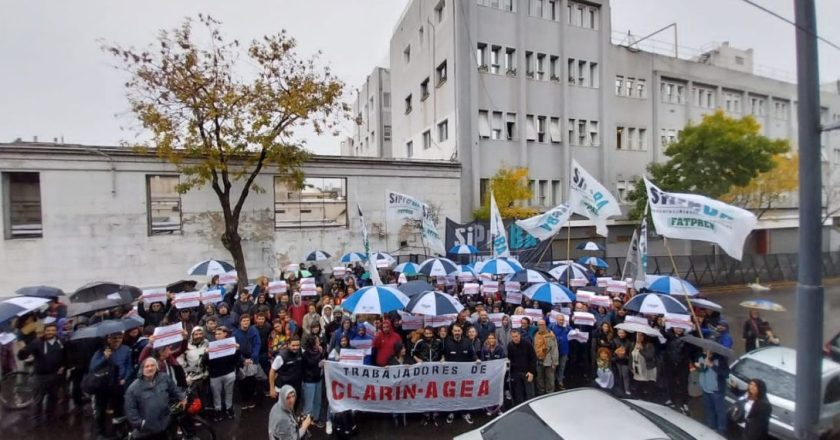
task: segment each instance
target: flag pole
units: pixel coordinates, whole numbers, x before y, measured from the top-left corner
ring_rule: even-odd
[[[686,292],[684,281],[678,270],[673,256],[671,250],[669,246],[667,237],[663,236],[664,244],[669,256],[670,260],[672,264],[672,270],[677,276],[681,283],[683,287],[684,292]],[[690,296],[686,294],[685,297],[689,307],[689,311],[696,326],[700,338],[703,339],[704,337],[701,330],[699,322],[690,299]]]
[[[649,203],[645,203],[645,207],[639,226],[639,231],[637,245],[638,247],[641,243],[642,238],[641,235],[641,227],[647,216],[649,211]],[[635,291],[635,284],[637,280],[636,277],[637,273],[633,275],[633,287]],[[622,271],[622,278],[627,278],[624,275],[624,271]],[[639,247],[638,251],[641,256],[641,250]],[[626,269],[627,262],[625,259],[625,267]],[[647,275],[645,272],[645,276]]]
[[[570,220],[567,227],[567,258],[568,262],[567,273],[567,288],[570,284],[570,278],[572,266],[571,262],[570,251],[571,226]]]

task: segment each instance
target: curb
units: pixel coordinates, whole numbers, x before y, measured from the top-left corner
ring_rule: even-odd
[[[739,291],[750,288],[746,285],[739,285],[714,286],[707,288],[698,288],[701,290],[701,294],[717,295]],[[795,287],[798,281],[792,280],[788,281],[781,281],[765,285],[772,288],[784,288]],[[832,278],[827,278],[823,280],[823,286],[831,286],[840,284],[840,277],[834,277]]]

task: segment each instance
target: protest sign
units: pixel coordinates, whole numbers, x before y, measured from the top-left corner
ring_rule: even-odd
[[[315,286],[316,282],[314,278],[309,277],[305,278],[301,278],[299,281],[299,286],[310,285]]]
[[[160,327],[156,327],[153,334],[155,338],[153,344],[153,348],[161,347],[183,341],[183,329],[181,323],[176,323],[166,326]]]
[[[601,295],[595,295],[589,298],[589,303],[591,306],[608,308],[612,305],[612,300],[609,296]]]
[[[333,276],[337,279],[343,278],[347,272],[347,268],[342,266],[337,266],[339,267],[333,267],[333,271],[332,272]]]
[[[215,304],[222,300],[222,293],[221,289],[214,289],[201,292],[200,301],[204,304]]]
[[[573,278],[569,281],[569,285],[572,287],[583,287],[587,286],[588,282],[588,280],[584,278]]]
[[[161,302],[165,303],[167,299],[167,293],[166,288],[154,288],[152,289],[144,289],[142,294],[143,304],[147,307],[154,302]]]
[[[677,314],[665,313],[665,329],[677,328],[681,328],[687,331],[692,331],[694,328],[694,326],[690,315],[684,314]]]
[[[569,340],[574,340],[578,341],[582,343],[586,343],[589,338],[589,332],[582,332],[576,329],[569,330],[568,336],[567,336]]]
[[[296,263],[291,263],[287,265],[285,269],[286,272],[296,272],[300,270],[300,265]]]
[[[576,293],[576,298],[578,302],[580,302],[588,304],[591,298],[596,295],[594,292],[586,291],[582,290],[578,290]]]
[[[498,329],[502,324],[502,319],[504,315],[504,313],[491,313],[487,315],[489,319]]]
[[[628,284],[625,280],[609,280],[607,286],[606,291],[614,293],[626,293]]]
[[[511,318],[511,327],[514,328],[521,328],[521,322],[522,318],[527,317],[526,315],[511,315],[510,320]]]
[[[517,291],[521,291],[521,283],[514,281],[509,281],[504,283],[505,291],[508,292]]]
[[[353,339],[349,341],[351,347],[357,349],[365,351],[366,354],[370,354],[373,343],[373,339]]]
[[[0,345],[5,345],[15,340],[16,339],[16,335],[14,333],[10,332],[2,332],[4,333],[0,333]]]
[[[308,285],[302,285],[300,289],[300,293],[301,297],[316,296],[317,294],[317,289],[315,285],[310,285],[306,284]]]
[[[526,309],[525,310],[525,316],[527,316],[530,318],[532,322],[536,322],[535,321],[543,318],[543,314],[541,309],[528,308]]]
[[[226,273],[219,275],[219,284],[233,284],[238,282],[238,275],[236,271],[231,271]]]
[[[510,291],[512,292],[507,292],[505,296],[505,302],[509,304],[521,304],[522,302],[522,293],[518,291]]]
[[[572,316],[572,321],[573,319],[574,324],[579,325],[594,326],[596,323],[596,319],[592,313],[584,312],[580,312],[576,311]]]
[[[209,359],[214,359],[234,355],[237,349],[237,344],[234,337],[230,337],[223,339],[209,342],[207,350]]]
[[[288,286],[285,281],[280,280],[278,281],[273,281],[269,282],[268,287],[268,292],[272,294],[282,294],[287,292]]]
[[[463,286],[462,293],[465,294],[469,295],[478,294],[479,292],[479,284],[477,283],[465,283]]]
[[[351,410],[385,413],[411,413],[431,411],[447,412],[491,407],[502,404],[506,360],[501,359],[478,363],[426,363],[415,365],[399,365],[386,368],[330,362],[325,362],[325,380],[330,409],[336,413]]]
[[[179,293],[175,294],[172,303],[176,308],[180,309],[198,307],[200,303],[201,297],[201,291],[194,291],[192,292],[187,292]]]
[[[340,350],[339,357],[339,362],[358,365],[362,365],[365,355],[365,350],[348,348],[344,348]]]
[[[401,314],[402,326],[403,330],[416,330],[422,328],[424,323],[424,319],[423,316],[420,316],[408,314]]]
[[[624,322],[627,323],[637,323],[642,324],[647,326],[648,324],[649,326],[648,321],[645,317],[641,316],[633,315],[626,315],[625,318]]]
[[[424,326],[430,326],[434,328],[447,326],[451,325],[454,321],[454,316],[449,316],[443,315],[445,316],[424,316]]]
[[[607,287],[610,281],[614,280],[610,277],[597,277],[597,283],[596,283],[598,287]]]

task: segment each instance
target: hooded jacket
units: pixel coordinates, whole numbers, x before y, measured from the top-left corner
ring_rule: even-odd
[[[292,302],[288,308],[288,313],[292,320],[294,320],[298,327],[302,327],[304,317],[308,311],[308,306],[302,299],[299,293],[295,293],[292,297]]]
[[[498,344],[503,347],[507,347],[510,342],[511,338],[511,331],[512,329],[508,315],[503,315],[508,317],[508,324],[506,327],[504,324],[504,316],[502,325],[496,327],[495,332]]]
[[[169,400],[182,400],[186,397],[177,387],[174,381],[167,374],[157,373],[151,381],[141,377],[135,380],[128,388],[125,395],[125,413],[130,425],[136,429],[142,434],[154,434],[164,432],[169,425],[170,417]]]
[[[231,312],[231,307],[227,303],[223,302],[219,302],[217,305],[217,322],[218,326],[223,326],[232,331],[233,327],[237,327],[238,322],[238,318],[235,314]],[[221,313],[222,308],[228,311],[224,314]]]
[[[192,337],[187,345],[186,349],[178,358],[178,362],[184,369],[187,376],[192,378],[193,380],[207,377],[206,363],[204,361],[204,356],[209,345],[206,339],[202,339],[201,343],[195,344]]]
[[[284,385],[279,392],[278,400],[271,409],[269,415],[268,429],[269,439],[274,440],[296,440],[300,438],[303,433],[301,433],[294,412],[294,408],[289,408],[286,401],[289,394],[295,392],[294,388],[290,385]]]

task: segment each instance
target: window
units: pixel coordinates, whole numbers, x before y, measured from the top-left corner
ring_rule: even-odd
[[[425,101],[426,97],[427,99],[429,95],[429,87],[428,87],[430,78],[429,80],[428,76],[424,81],[422,81],[420,85],[421,95],[421,101]]]
[[[647,136],[646,134],[647,130],[643,128],[639,128],[638,130],[639,140],[638,146],[640,151],[647,151]]]
[[[501,2],[501,6],[503,10],[510,12],[514,12],[515,8],[515,1],[513,0],[502,0]]]
[[[432,140],[430,130],[426,130],[422,135],[423,147],[424,150],[430,149]]]
[[[588,72],[587,66],[587,62],[582,60],[577,60],[577,66],[578,80],[577,85],[582,86],[588,86],[588,80],[587,76]]]
[[[693,104],[697,107],[710,109],[714,108],[716,104],[715,100],[716,90],[714,87],[704,86],[699,86],[699,85],[692,88],[693,100]]]
[[[413,143],[412,141],[408,141],[406,144],[406,152],[407,158],[412,158],[414,154],[413,147]]]
[[[558,180],[552,180],[551,184],[552,186],[552,198],[551,200],[552,206],[557,206],[560,202],[562,196],[561,187],[561,182]]]
[[[599,76],[598,63],[594,63],[590,62],[589,65],[589,71],[590,69],[589,78],[590,81],[589,86],[593,88],[599,88]]]
[[[386,108],[390,108],[391,104],[391,94],[388,92],[383,92],[382,101],[383,107]]]
[[[645,83],[645,79],[637,79],[636,88],[636,97],[641,98],[645,98],[646,96]]]
[[[548,0],[548,18],[555,21],[559,21],[559,6],[560,0]]]
[[[530,15],[536,17],[543,17],[543,6],[544,0],[530,0]]]
[[[529,190],[531,193],[531,198],[528,202],[528,206],[536,204],[537,197],[535,181],[533,180],[529,180],[528,182]]]
[[[569,57],[567,64],[568,79],[568,83],[573,85],[576,84],[576,68],[577,64],[575,60]]]
[[[778,101],[774,101],[774,115],[776,119],[784,120],[788,120],[788,102]]]
[[[622,96],[623,94],[622,89],[623,91],[624,77],[622,76],[616,76],[615,83],[615,95],[618,96]]]
[[[511,75],[516,75],[516,62],[515,49],[511,48],[506,48],[505,55],[505,70],[506,74]]]
[[[752,115],[761,117],[766,116],[766,102],[765,98],[755,97],[750,97],[750,112]]]
[[[180,233],[181,229],[181,201],[180,194],[177,189],[179,184],[179,176],[151,175],[147,177],[147,213],[149,229],[149,235],[162,235],[167,234]]]
[[[628,150],[636,150],[637,148],[636,133],[636,129],[632,127],[628,127],[627,130]]]
[[[536,61],[536,78],[543,81],[545,73],[545,62],[546,54],[537,54]]]
[[[569,58],[567,67],[568,69],[568,80],[569,84],[587,87],[599,88],[599,70],[598,63],[591,62]]]
[[[560,75],[559,56],[551,56],[549,61],[550,75],[550,80],[555,81],[560,81]]]
[[[597,146],[600,144],[599,133],[599,127],[597,121],[589,121],[589,145],[593,146]]]
[[[662,103],[677,104],[685,104],[685,84],[676,82],[675,81],[663,79],[660,85],[660,99]]]
[[[624,143],[623,145],[624,137],[624,127],[618,126],[616,129],[616,149],[620,150],[625,148]]]
[[[635,78],[629,77],[627,77],[624,84],[624,90],[623,94],[626,96],[631,96],[633,91],[635,82]]]
[[[840,377],[834,376],[828,383],[825,388],[823,404],[831,404],[840,401]]]
[[[559,118],[553,116],[550,120],[549,130],[550,136],[550,141],[553,143],[562,143],[562,137]]]
[[[407,45],[403,52],[404,64],[409,64],[411,59],[411,45]]]
[[[572,145],[576,144],[575,121],[574,119],[569,119],[568,122],[567,127],[568,133],[568,137],[567,141],[568,145]]]
[[[526,141],[532,141],[536,140],[536,131],[535,124],[534,115],[526,115]]]
[[[678,140],[679,131],[674,129],[664,129],[664,128],[660,130],[661,147],[666,147]]]
[[[786,400],[795,401],[795,376],[783,370],[750,358],[743,358],[731,367],[731,374],[744,382],[748,382],[753,379],[760,379],[766,382],[767,388],[767,393]]]
[[[436,69],[436,86],[439,86],[445,82],[447,78],[447,62],[443,61]]]
[[[546,142],[546,116],[537,116],[537,142]]]
[[[334,227],[344,227],[348,225],[347,217],[346,178],[320,177],[309,177],[304,180],[302,188],[296,188],[279,176],[274,181],[275,193],[275,228]]]
[[[492,126],[491,139],[498,140],[502,139],[502,120],[503,112],[493,112],[492,117]]]
[[[479,182],[479,193],[480,203],[484,203],[483,202],[487,197],[489,190],[489,179],[485,178],[481,178]]]
[[[443,19],[444,14],[443,14],[445,6],[445,0],[440,0],[436,6],[435,7],[435,17],[437,22],[440,23]]]
[[[581,4],[573,1],[569,1],[567,7],[568,24],[573,26],[586,28],[596,30],[599,28],[599,6]]]
[[[738,65],[743,65],[744,63],[744,58],[740,56],[735,56],[735,64]]]
[[[479,136],[483,138],[490,138],[491,134],[490,122],[489,117],[489,112],[486,110],[479,110],[479,115],[478,119],[479,127]]]
[[[410,93],[405,99],[405,113],[408,114],[412,111],[412,96]]]
[[[506,140],[514,140],[516,136],[516,113],[507,113],[506,118]]]
[[[40,175],[36,172],[4,172],[2,176],[4,193],[5,235],[6,239],[27,238],[43,237],[42,210],[40,188]],[[180,213],[178,219],[178,228],[180,231]]]
[[[437,124],[438,136],[438,142],[443,142],[448,140],[448,120],[445,120]]]
[[[600,141],[599,126],[597,121],[593,121],[580,119],[569,119],[568,124],[568,139],[569,145],[588,146],[596,146],[600,145]]]
[[[492,46],[490,54],[490,69],[491,73],[495,74],[499,73],[501,67],[500,62],[501,62],[500,57],[501,47],[497,46]]]
[[[424,40],[424,27],[421,25],[418,30],[418,38],[420,46],[422,47]]]
[[[726,111],[734,113],[741,113],[741,104],[742,94],[741,92],[728,90],[723,92],[724,107]]]
[[[384,125],[383,128],[383,140],[386,141],[390,141],[391,139],[391,132],[392,128],[391,125]]]
[[[486,49],[487,47],[485,43],[478,43],[477,47],[476,56],[476,61],[479,68],[481,70],[486,68],[486,62],[485,64],[486,54]]]
[[[529,78],[533,78],[534,76],[533,56],[533,52],[529,51],[526,51],[525,57],[526,71],[526,76]]]
[[[548,201],[547,193],[548,189],[548,181],[544,180],[538,180],[538,187],[539,191],[537,199],[538,201],[538,205],[542,206],[546,206]]]
[[[587,133],[587,124],[585,120],[577,120],[578,129],[577,127],[578,139],[578,145],[584,146],[587,145],[588,136]]]

